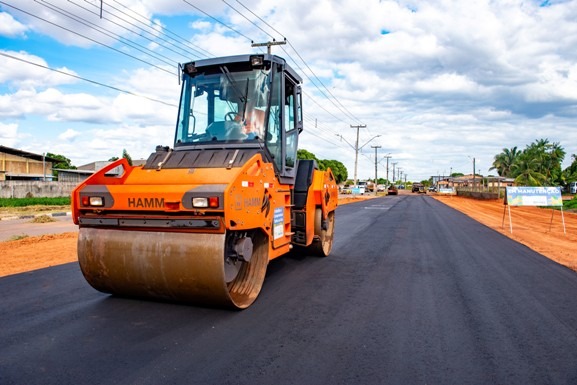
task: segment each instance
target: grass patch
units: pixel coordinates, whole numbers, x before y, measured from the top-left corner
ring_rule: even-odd
[[[30,237],[29,236],[25,234],[21,234],[19,235],[15,235],[9,238],[9,241],[17,241],[23,239]]]
[[[70,197],[56,197],[52,198],[44,197],[32,197],[30,198],[0,198],[0,207],[15,207],[38,206],[65,206],[70,205]]]
[[[53,222],[57,221],[51,216],[47,215],[41,215],[36,217],[30,222],[33,223],[46,223]]]

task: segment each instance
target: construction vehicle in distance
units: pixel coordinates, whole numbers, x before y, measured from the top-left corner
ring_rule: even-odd
[[[413,183],[412,188],[412,193],[416,192],[419,193],[427,193],[426,187],[421,183]]]
[[[301,99],[301,79],[282,58],[267,53],[200,60],[182,65],[182,89],[173,149],[159,145],[143,166],[132,167],[123,158],[100,170],[78,186],[72,193],[73,221],[79,226],[78,257],[82,273],[89,284],[99,291],[120,295],[243,309],[251,305],[261,290],[269,261],[287,253],[296,246],[305,253],[327,256],[332,248],[338,188],[331,170],[320,171],[315,161],[297,160],[298,136],[303,128]],[[114,176],[110,172],[119,168],[121,172]]]

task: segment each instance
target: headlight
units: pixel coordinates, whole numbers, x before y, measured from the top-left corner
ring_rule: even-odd
[[[104,198],[99,196],[84,196],[81,198],[81,202],[82,206],[97,206],[99,207],[104,206]]]
[[[210,196],[212,197],[198,197],[192,198],[192,206],[196,208],[218,208],[219,206],[219,198],[215,196]]]
[[[205,208],[208,207],[208,199],[204,197],[198,197],[192,199],[192,203],[193,207],[201,208]]]

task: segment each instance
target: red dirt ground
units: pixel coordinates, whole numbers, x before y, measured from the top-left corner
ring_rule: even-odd
[[[572,269],[577,270],[577,214],[571,213],[564,213],[566,232],[564,235],[561,217],[561,213],[557,211],[552,214],[551,210],[541,209],[534,207],[511,207],[513,230],[511,235],[509,228],[509,218],[507,214],[503,225],[504,204],[500,201],[482,201],[456,197],[436,197],[440,201],[460,211],[491,228]],[[26,238],[19,240],[0,242],[0,277],[71,262],[75,262],[77,258],[76,254],[77,232],[67,233]],[[338,203],[343,204],[369,197],[341,198]]]

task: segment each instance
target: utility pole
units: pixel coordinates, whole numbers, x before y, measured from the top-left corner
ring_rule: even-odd
[[[375,197],[377,194],[377,182],[378,184],[377,178],[378,180],[377,171],[377,154],[378,148],[381,148],[381,146],[370,146],[375,149],[375,178],[373,187],[374,189]]]
[[[355,153],[354,175],[354,185],[356,188],[358,183],[357,174],[358,161],[359,143],[359,129],[364,127],[365,129],[366,125],[350,125],[351,128],[356,128],[357,132],[356,132]]]
[[[389,158],[391,158],[391,156],[389,155],[387,155],[383,158],[386,158],[387,162],[386,167],[386,180],[388,184],[389,182]]]
[[[359,128],[364,127],[366,127],[366,125],[361,125],[355,126],[351,125],[352,128],[357,128],[357,134],[356,139],[355,146],[351,145],[341,134],[337,134],[335,135],[339,137],[355,150],[355,158],[354,181],[354,185],[357,186],[358,182],[357,174],[358,160],[358,152],[366,145],[374,139],[381,136],[382,135],[377,135],[368,140],[366,143],[359,147],[358,142],[359,144]]]
[[[475,171],[475,159],[473,156],[473,190],[474,190],[476,182]]]
[[[251,47],[262,47],[266,46],[267,48],[267,53],[270,54],[271,54],[271,47],[274,45],[282,45],[286,44],[286,37],[284,41],[276,41],[274,38],[272,42],[258,43],[251,42]]]

